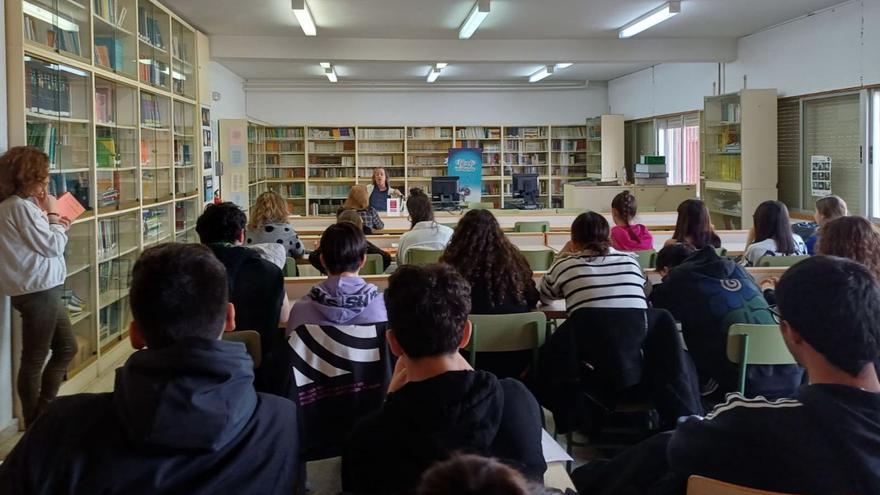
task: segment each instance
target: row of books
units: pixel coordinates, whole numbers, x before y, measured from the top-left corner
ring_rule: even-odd
[[[726,104],[722,104],[721,109],[721,120],[724,122],[736,123],[741,122],[741,105],[738,103],[728,103]]]
[[[576,176],[578,177],[587,175],[587,167],[584,165],[555,165],[552,170],[552,176],[560,176],[565,177]]]
[[[274,190],[286,198],[301,198],[305,196],[305,183],[292,183],[290,184],[273,184],[272,189]]]
[[[547,165],[547,158],[546,154],[512,154],[508,153],[504,155],[504,162],[508,165]]]
[[[415,170],[410,169],[407,175],[410,177],[425,177],[442,176],[446,175],[446,167],[447,166],[443,165],[436,168],[427,168]]]
[[[167,65],[161,61],[153,59],[154,60],[149,60],[149,63],[140,63],[138,70],[140,80],[159,87],[168,87],[168,76],[170,72]]]
[[[505,127],[505,134],[507,138],[536,139],[547,137],[547,127]]]
[[[501,139],[501,129],[497,127],[478,127],[474,127],[456,128],[456,137],[460,139]]]
[[[386,169],[386,177],[401,178],[405,176],[405,171],[402,169]],[[358,178],[371,178],[372,176],[373,170],[369,168],[358,168]]]
[[[305,151],[303,142],[291,141],[267,141],[265,144],[265,153],[301,152]],[[338,144],[346,144],[344,143],[320,143],[324,144],[334,145]]]
[[[551,142],[551,151],[586,151],[587,147],[587,143],[582,140],[555,140]]]
[[[445,157],[439,155],[437,156],[424,155],[422,156],[409,156],[408,161],[410,165],[421,166],[429,166],[427,165],[441,166],[446,167]]]
[[[158,96],[148,93],[141,93],[140,97],[141,109],[141,124],[145,126],[162,128],[167,124],[163,121],[162,110]]]
[[[142,211],[143,228],[142,235],[144,241],[154,241],[163,237],[167,234],[167,230],[165,223],[168,213],[167,209],[163,208],[156,208],[152,209],[146,209]]]
[[[345,198],[352,186],[348,185],[318,185],[310,184],[308,188],[310,199],[331,198]]]
[[[50,175],[50,182],[48,186],[49,193],[57,197],[70,192],[86,210],[91,210],[89,179],[89,172],[78,172],[74,173],[59,173]]]
[[[436,151],[447,152],[451,145],[441,142],[412,142],[408,144],[408,148],[409,152],[430,151]],[[478,147],[477,145],[472,147]]]
[[[43,151],[49,158],[50,171],[57,169],[56,152],[58,139],[57,138],[58,129],[53,123],[32,122],[27,122],[27,144]]]
[[[172,36],[172,54],[175,58],[188,63],[192,60],[190,53],[190,48],[189,44],[185,42],[181,36]]]
[[[114,125],[116,118],[114,109],[115,97],[115,92],[112,87],[104,86],[96,86],[95,91],[95,117],[97,122],[101,124]]]
[[[129,259],[114,259],[109,261],[99,264],[99,295],[103,295],[112,290],[128,290],[128,279],[132,263]]]
[[[186,169],[179,169],[175,170],[175,194],[182,196],[193,192],[197,190],[196,175],[196,171],[191,168]]]
[[[282,168],[278,169],[274,168],[271,168],[266,170],[266,177],[272,179],[282,179],[305,178],[305,168]]]
[[[400,128],[392,129],[358,128],[357,135],[359,139],[404,139],[404,129]]]
[[[352,138],[355,136],[354,129],[349,127],[345,127],[341,128],[309,128],[309,139],[329,139]]]
[[[305,155],[267,155],[265,158],[265,164],[268,166],[276,165],[287,166],[305,166]],[[322,158],[335,158],[333,157],[319,157]]]
[[[366,142],[368,143],[361,142],[359,145],[359,153],[380,152],[404,152],[404,146],[402,142]],[[333,143],[337,145],[341,143]]]
[[[313,155],[309,156],[309,166],[315,165],[335,166],[355,167],[355,156],[316,156]]]
[[[377,166],[397,166],[404,167],[404,155],[371,155],[369,156],[360,156],[358,162],[358,167]]]
[[[568,139],[587,138],[587,132],[585,127],[554,127],[551,132],[552,139]]]
[[[565,164],[569,165],[573,165],[577,163],[585,163],[585,158],[583,154],[565,152],[561,152],[551,157],[551,164],[556,165],[561,165]]]
[[[304,133],[302,128],[282,128],[266,128],[264,135],[266,139],[304,139]]]
[[[337,213],[338,208],[342,206],[344,199],[333,198],[328,201],[316,202],[310,202],[309,208],[311,215],[329,215]]]
[[[120,334],[122,330],[122,324],[121,313],[124,309],[125,301],[118,301],[110,305],[101,309],[99,316],[99,341],[101,345],[105,344]]]
[[[327,168],[323,169],[309,169],[308,174],[309,178],[349,178],[353,176],[354,170],[347,168]]]
[[[408,128],[408,139],[452,139],[452,128],[448,127],[421,127],[417,128]]]
[[[65,30],[29,15],[25,14],[24,21],[24,28],[26,37],[30,40],[47,46],[53,48],[75,54],[77,57],[82,55],[80,40],[80,32]],[[60,13],[57,12],[52,15],[75,24],[73,19]],[[40,22],[39,26],[45,26],[45,31],[41,31],[37,23],[38,19]],[[45,42],[40,36],[45,33]]]
[[[94,0],[94,14],[108,22],[118,27],[123,25],[127,15],[127,7],[123,6],[120,10],[116,0]]]
[[[111,218],[107,219],[100,219],[98,222],[98,233],[97,256],[99,261],[108,259],[117,256],[119,252],[119,218]]]
[[[94,48],[96,61],[99,65],[119,71],[123,70],[123,64],[125,60],[125,45],[123,39],[111,37],[98,37],[96,36],[94,40]]]
[[[309,153],[336,153],[353,152],[355,151],[354,142],[309,142]]]
[[[527,141],[523,142],[517,141],[504,141],[504,150],[507,151],[536,152],[546,152],[546,143],[541,141]]]
[[[175,147],[174,152],[174,162],[175,166],[188,166],[193,164],[190,144],[184,141],[175,139],[174,144]]]
[[[499,183],[495,182],[484,182],[482,185],[482,195],[500,195],[501,188]]]
[[[143,7],[138,7],[138,14],[139,25],[138,29],[140,38],[153,46],[164,50],[165,48],[164,40],[162,34],[161,23],[151,15],[147,15],[147,10]]]
[[[28,85],[26,97],[26,104],[29,111],[50,116],[71,117],[71,94],[69,81],[67,77],[55,71],[43,69],[34,65],[28,65]]]
[[[707,177],[711,180],[717,180],[737,182],[741,181],[741,175],[742,167],[738,156],[718,156],[710,160],[706,165]]]
[[[185,229],[195,223],[198,212],[197,207],[196,200],[192,200],[192,202],[179,202],[175,204],[175,230],[180,231]]]

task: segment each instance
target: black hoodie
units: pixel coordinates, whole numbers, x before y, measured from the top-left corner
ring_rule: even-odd
[[[364,419],[355,429],[345,448],[342,461],[342,478],[344,491],[360,493],[406,493],[417,485],[421,474],[435,462],[447,458],[454,452],[468,452],[498,458],[520,471],[530,480],[541,481],[546,468],[541,447],[541,423],[539,406],[528,390],[521,383],[511,379],[498,380],[494,375],[481,371],[448,372],[422,382],[411,382],[389,396],[382,410]]]
[[[682,475],[697,474],[755,488],[788,493],[834,495],[864,495],[880,493],[880,395],[841,385],[820,384],[803,387],[793,398],[767,401],[762,398],[746,399],[735,393],[704,419],[692,418],[682,423],[674,433],[668,447],[668,456],[671,467]]]
[[[170,493],[203,494],[227,493],[248,494],[293,493],[298,463],[297,421],[294,404],[287,399],[254,392],[252,363],[242,343],[189,338],[162,349],[137,351],[116,374],[115,393],[81,394],[57,399],[46,413],[32,426],[0,468],[0,494],[109,494]]]

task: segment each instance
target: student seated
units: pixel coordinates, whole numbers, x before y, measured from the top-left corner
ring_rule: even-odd
[[[359,229],[363,230],[363,219],[353,210],[341,210],[337,216],[337,223],[342,222],[349,222],[355,224]],[[382,249],[368,241],[365,241],[367,247],[366,254],[378,254],[382,257],[383,265],[383,272],[388,269],[392,261],[392,256]],[[309,254],[309,263],[321,273],[326,275],[327,273],[325,268],[321,262],[320,257],[322,252],[319,241],[317,248]]]
[[[652,306],[657,307],[654,298],[654,292],[658,287],[662,285],[671,270],[682,263],[695,252],[694,248],[688,244],[678,243],[664,246],[656,255],[655,266],[656,273],[661,276],[661,281],[652,285],[649,300]]]
[[[749,266],[757,266],[761,258],[769,256],[807,255],[807,249],[801,237],[792,232],[788,211],[784,203],[772,200],[761,203],[757,208],[754,214],[754,242],[748,245],[744,253],[743,257]]]
[[[611,231],[612,247],[618,250],[628,252],[649,250],[653,249],[653,238],[646,226],[641,224],[631,224],[637,214],[637,205],[635,196],[630,191],[623,191],[614,197],[611,204],[613,220],[615,224]]]
[[[627,308],[646,309],[647,305],[644,288],[646,279],[635,256],[629,253],[621,253],[610,247],[608,222],[602,215],[588,211],[577,216],[571,227],[571,238],[562,249],[558,258],[541,280],[540,293],[542,302],[549,305],[553,300],[565,299],[568,315],[580,307],[607,308]]]
[[[293,493],[298,465],[298,443],[295,405],[286,399],[255,392],[252,360],[241,343],[220,341],[221,333],[234,329],[235,307],[229,302],[225,268],[204,246],[188,244],[165,244],[146,249],[133,267],[129,299],[133,317],[128,336],[137,350],[117,372],[114,393],[82,394],[58,398],[25,435],[0,467],[0,492],[10,494],[49,493],[183,493],[194,494],[239,493],[246,494]]]
[[[677,209],[677,219],[673,237],[666,241],[665,245],[680,243],[688,244],[698,250],[708,245],[716,248],[722,247],[720,237],[715,233],[711,223],[708,209],[701,200],[689,199],[682,202]]]
[[[816,201],[814,217],[818,229],[810,236],[806,239],[805,243],[809,255],[816,255],[815,248],[820,236],[822,227],[827,223],[838,218],[848,216],[848,210],[846,202],[838,196],[833,195],[823,197]]]
[[[337,212],[337,216],[344,210],[352,210],[357,212],[362,218],[364,232],[369,235],[376,231],[384,228],[384,223],[381,219],[377,210],[370,205],[370,194],[366,186],[360,185],[354,185],[351,189],[346,199]]]
[[[786,270],[778,286],[779,314],[782,337],[795,359],[806,367],[810,382],[788,398],[770,401],[761,397],[748,399],[734,393],[704,418],[692,417],[683,421],[673,433],[658,435],[622,453],[603,469],[603,476],[582,476],[578,471],[572,475],[580,493],[682,493],[687,476],[700,475],[761,490],[796,494],[880,494],[880,384],[873,364],[880,352],[880,285],[865,266],[842,258],[819,256],[802,261]],[[678,490],[659,492],[657,488],[677,485]],[[609,486],[597,486],[596,479]]]
[[[496,457],[521,472],[528,480],[541,481],[545,467],[541,445],[541,412],[537,403],[523,384],[511,379],[499,380],[489,372],[473,371],[458,351],[467,345],[472,331],[467,317],[470,311],[470,287],[454,268],[440,264],[424,266],[406,265],[397,270],[390,278],[386,296],[389,320],[388,340],[398,360],[383,408],[361,422],[350,437],[342,457],[342,490],[358,493],[410,493],[417,486],[422,473],[437,461],[446,459],[456,451]]]
[[[284,341],[284,333],[277,328],[285,296],[282,271],[278,266],[262,258],[258,252],[243,246],[247,219],[243,211],[233,202],[208,205],[197,220],[196,229],[202,244],[206,244],[226,268],[230,300],[236,307],[236,328],[240,330],[254,330],[260,332],[262,344],[262,363],[257,372],[257,390],[280,394],[285,387],[287,374],[285,368],[287,347]]]
[[[817,252],[822,255],[844,257],[858,262],[866,266],[880,281],[880,229],[864,217],[853,216],[839,218],[827,223],[822,227],[821,236],[817,245]]]
[[[272,243],[277,243],[284,247],[288,258],[302,258],[304,254],[304,248],[296,232],[288,221],[288,213],[287,203],[281,195],[273,191],[266,191],[258,196],[254,205],[250,210],[250,218],[247,225],[246,236],[246,245],[253,245]]]
[[[288,335],[301,325],[307,324],[336,326],[341,325],[356,325],[383,322],[387,319],[383,297],[376,286],[365,281],[358,274],[366,259],[366,241],[362,230],[350,222],[342,222],[329,226],[324,232],[320,240],[320,262],[329,275],[326,280],[314,286],[309,293],[294,303],[286,325]]]
[[[410,191],[410,195],[405,205],[408,211],[411,224],[411,230],[400,237],[397,258],[398,265],[404,264],[406,259],[406,252],[413,247],[437,250],[443,250],[449,242],[453,233],[453,229],[435,222],[433,209],[430,198],[421,189],[415,188]]]

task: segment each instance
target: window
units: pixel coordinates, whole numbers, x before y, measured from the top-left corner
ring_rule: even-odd
[[[695,112],[672,117],[656,119],[658,154],[666,157],[668,184],[697,184],[700,168],[700,112]]]
[[[871,97],[869,147],[870,152],[868,153],[869,163],[869,193],[870,215],[874,221],[880,221],[880,155],[880,116],[880,90],[874,90]]]

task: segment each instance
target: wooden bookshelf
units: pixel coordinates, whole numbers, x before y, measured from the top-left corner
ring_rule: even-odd
[[[51,157],[50,189],[56,194],[71,192],[88,210],[71,227],[65,255],[68,271],[65,289],[71,320],[80,349],[70,368],[67,385],[84,386],[87,381],[113,369],[109,366],[119,357],[131,317],[127,302],[130,270],[144,248],[168,241],[195,242],[194,224],[201,207],[202,159],[196,127],[198,84],[195,29],[153,0],[10,0],[6,4],[9,146],[30,145],[41,148]],[[154,79],[145,67],[156,67],[162,76]]]

